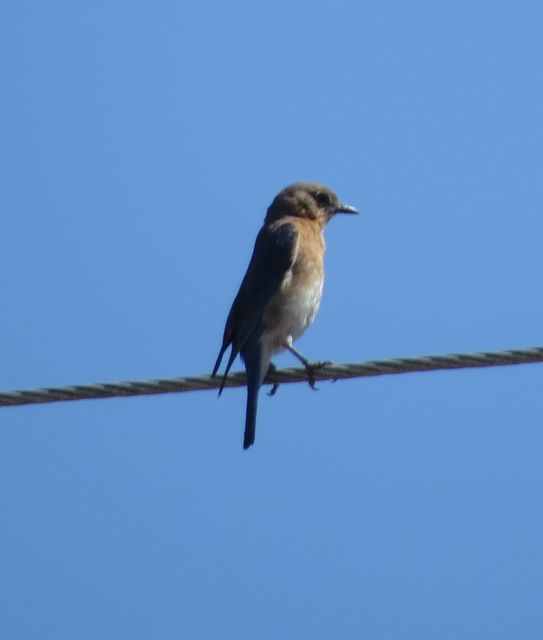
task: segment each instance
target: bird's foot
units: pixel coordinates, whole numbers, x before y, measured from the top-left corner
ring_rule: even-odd
[[[268,392],[268,396],[272,397],[273,396],[275,395],[280,386],[280,383],[273,383],[272,389]]]
[[[317,390],[315,383],[315,372],[328,365],[332,364],[331,361],[323,361],[311,362],[296,349],[292,345],[292,341],[290,340],[283,345],[304,365],[308,379],[308,383],[313,390]]]
[[[315,373],[326,366],[327,366],[333,363],[330,361],[321,361],[313,362],[307,361],[303,363],[307,374],[308,379],[308,383],[312,389],[312,390],[317,391],[318,389],[316,386]]]
[[[279,389],[280,383],[274,382],[272,388],[268,393],[270,397],[275,395],[278,389]],[[270,373],[274,373],[277,369],[277,367],[272,363],[270,363],[267,374],[266,373],[267,377]]]

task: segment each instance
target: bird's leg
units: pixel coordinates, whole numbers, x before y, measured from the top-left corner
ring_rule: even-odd
[[[272,388],[268,393],[269,396],[274,396],[276,393],[280,385],[280,383],[274,382]],[[275,365],[271,362],[270,362],[266,376],[267,376],[271,373],[275,372],[277,369]]]
[[[306,358],[297,350],[293,347],[291,342],[287,343],[286,347],[304,366],[306,370],[308,378],[308,382],[310,386],[313,390],[318,390],[315,384],[315,372],[320,369],[330,364],[330,361],[323,361],[311,362]]]

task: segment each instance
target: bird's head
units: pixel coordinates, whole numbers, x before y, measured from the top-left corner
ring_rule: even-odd
[[[317,221],[324,226],[333,216],[339,213],[352,214],[358,213],[357,208],[341,203],[337,195],[330,189],[322,184],[312,183],[294,183],[284,189],[277,195],[268,209],[266,217],[266,223],[272,222],[285,216],[294,216]]]

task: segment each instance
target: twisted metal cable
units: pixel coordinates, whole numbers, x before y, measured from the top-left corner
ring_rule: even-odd
[[[339,364],[329,363],[313,372],[315,380],[332,380],[450,369],[475,368],[535,363],[543,363],[543,347],[502,351],[439,355]],[[0,406],[11,406],[77,400],[146,395],[216,389],[220,388],[221,378],[203,375],[187,377],[65,386],[61,387],[0,392]],[[265,381],[266,384],[304,382],[308,382],[307,371],[303,368],[286,368],[270,372]],[[246,385],[246,376],[244,372],[229,373],[224,387],[241,387]]]

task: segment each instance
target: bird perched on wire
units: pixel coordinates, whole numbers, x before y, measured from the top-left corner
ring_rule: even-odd
[[[231,344],[231,351],[219,392],[223,390],[227,375],[237,355],[241,354],[247,373],[247,405],[243,448],[247,449],[254,443],[258,392],[271,366],[272,355],[288,349],[304,364],[308,373],[308,381],[314,388],[314,370],[324,363],[311,363],[293,347],[293,342],[302,335],[314,320],[320,304],[324,280],[323,257],[325,249],[323,231],[330,219],[339,213],[350,214],[358,213],[354,207],[341,203],[336,194],[324,185],[312,183],[294,183],[284,189],[277,195],[268,209],[263,225],[257,237],[249,266],[228,315],[221,348],[211,376],[216,375],[226,350]]]

